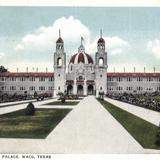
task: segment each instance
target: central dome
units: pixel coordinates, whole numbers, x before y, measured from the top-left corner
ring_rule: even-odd
[[[70,62],[70,63],[77,64],[81,62],[85,64],[89,64],[92,63],[93,65],[93,60],[91,56],[88,54],[84,52],[80,52],[80,53],[75,54],[71,57]]]

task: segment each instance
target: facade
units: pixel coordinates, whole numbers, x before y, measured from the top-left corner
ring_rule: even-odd
[[[33,95],[35,91],[39,94],[47,93],[56,96],[60,92],[66,92],[70,94],[85,96],[90,95],[97,95],[101,92],[112,94],[113,93],[134,93],[138,94],[145,93],[160,92],[160,73],[113,73],[107,73],[107,53],[105,49],[105,42],[101,35],[97,43],[97,49],[94,60],[90,55],[85,52],[85,48],[83,44],[83,40],[81,37],[81,43],[79,47],[77,52],[71,58],[68,65],[66,65],[66,54],[64,50],[64,44],[63,40],[59,34],[59,38],[56,42],[56,50],[54,53],[54,73],[50,72],[34,72],[19,72],[15,73],[7,72],[0,72],[0,93],[2,94],[6,93],[7,94],[22,94],[25,92],[30,95]]]

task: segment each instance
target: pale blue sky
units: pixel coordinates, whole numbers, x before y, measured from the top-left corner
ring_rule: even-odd
[[[138,71],[143,71],[144,65],[148,71],[152,71],[154,66],[160,71],[160,67],[159,63],[160,59],[160,8],[133,8],[113,7],[115,8],[107,7],[102,8],[97,7],[93,8],[94,7],[0,7],[0,59],[1,63],[12,71],[15,71],[18,66],[23,70],[28,66],[30,68],[39,67],[41,71],[45,70],[44,68],[48,67],[50,72],[52,71],[53,59],[53,55],[55,48],[55,41],[58,36],[56,25],[58,22],[58,27],[62,29],[62,38],[64,28],[70,16],[73,16],[69,24],[78,27],[73,32],[71,36],[64,32],[65,50],[68,58],[77,50],[80,40],[80,36],[79,32],[87,39],[89,36],[89,40],[86,40],[86,43],[87,52],[94,57],[94,52],[96,52],[96,40],[98,37],[100,28],[103,28],[103,35],[106,39],[106,46],[108,54],[109,71],[113,71],[113,67],[115,66],[117,71],[123,71],[123,67],[126,67],[126,71],[133,71],[133,67],[136,66]],[[37,43],[34,38],[33,44],[25,38],[28,35],[32,35],[36,36]],[[43,43],[39,39],[43,40],[39,35],[45,36],[49,33],[50,38],[44,38],[45,44],[40,44]],[[43,25],[46,31],[37,32]],[[66,28],[73,30],[73,27],[66,26]],[[50,33],[53,33],[53,41],[52,40]],[[65,16],[65,20],[61,18]],[[16,45],[19,45],[17,50]],[[77,24],[76,20],[80,22]],[[55,28],[56,32],[53,32]]]

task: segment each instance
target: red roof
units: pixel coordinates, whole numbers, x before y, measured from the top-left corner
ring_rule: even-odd
[[[63,40],[60,36],[56,42],[57,43],[63,43]]]
[[[102,37],[100,38],[99,39],[97,43],[105,43],[105,41]]]
[[[80,53],[78,59],[78,63],[83,62],[84,64],[85,59],[84,61],[84,57],[83,53]]]
[[[74,63],[75,58],[77,54],[75,54],[71,57],[70,62],[70,63]]]
[[[38,76],[36,77],[40,76],[49,77],[53,77],[54,75],[54,73],[52,72],[0,72],[0,76],[17,76],[15,77],[23,76],[27,77],[28,76],[36,76],[34,77]]]
[[[138,73],[127,72],[129,73],[119,72],[115,73],[117,72],[113,73],[115,72],[111,72],[106,74],[108,75],[106,76],[111,77],[115,77],[113,76],[117,77],[115,76],[119,77],[122,76],[123,77],[127,76],[138,77],[160,77],[160,73],[142,73],[138,72],[140,73],[136,72]]]
[[[16,77],[23,76],[36,76],[34,77],[38,76],[36,77],[40,76],[49,77],[54,77],[54,73],[52,72],[0,72],[0,76],[18,76]],[[130,76],[135,77],[160,77],[160,73],[140,73],[136,72],[138,73],[126,72],[127,73],[121,72],[108,72],[110,73],[106,73],[108,77],[121,77],[119,76],[124,77]]]
[[[89,54],[85,53],[88,59],[88,63],[92,63],[93,65],[93,60]]]
[[[89,54],[85,53],[77,53],[73,55],[70,60],[70,63],[75,63],[76,56],[78,56],[78,63],[83,62],[81,63],[85,63],[85,57],[84,57],[85,55],[88,61],[88,63],[92,63],[93,65],[93,60],[91,56]]]

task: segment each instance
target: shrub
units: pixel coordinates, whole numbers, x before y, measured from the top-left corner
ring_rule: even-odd
[[[65,103],[66,99],[67,98],[63,95],[61,98],[61,102],[64,103]]]
[[[27,106],[25,110],[25,115],[34,115],[35,113],[35,108],[33,104],[32,103],[31,101]]]

